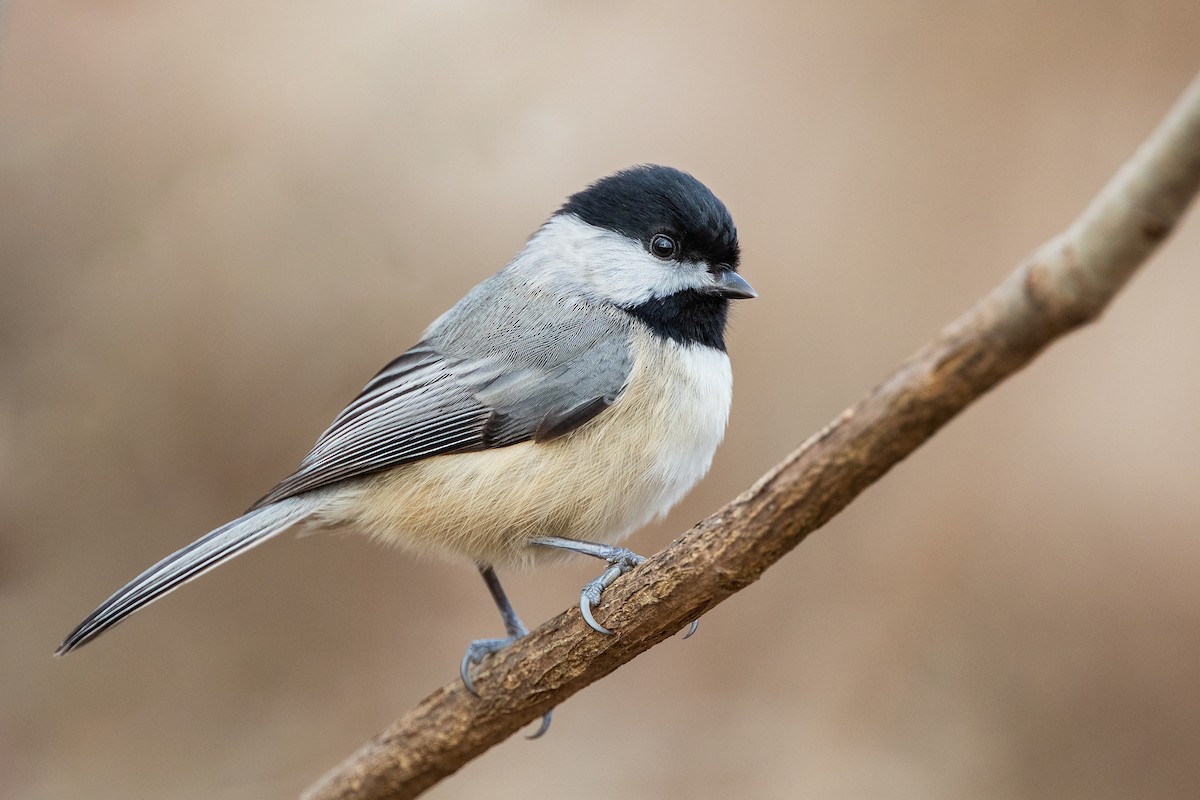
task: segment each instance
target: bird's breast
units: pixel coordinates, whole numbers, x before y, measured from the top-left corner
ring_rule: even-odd
[[[523,565],[558,552],[527,545],[534,536],[558,536],[611,543],[666,512],[706,473],[726,427],[731,399],[731,370],[725,352],[701,345],[684,345],[639,329],[633,333],[634,363],[624,390],[607,410],[569,434],[547,442],[528,442],[484,451],[438,456],[409,464],[363,480],[334,516],[391,543],[414,551],[469,559],[479,564]]]

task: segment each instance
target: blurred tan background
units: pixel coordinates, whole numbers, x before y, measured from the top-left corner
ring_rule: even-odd
[[[505,263],[564,196],[614,169],[652,160],[692,170],[728,203],[741,229],[746,274],[761,298],[738,306],[730,338],[737,385],[732,423],[711,475],[664,524],[636,534],[630,545],[648,554],[728,499],[860,395],[1072,218],[1158,120],[1200,65],[1200,19],[1194,0],[727,4],[704,2],[67,2],[8,2],[0,34],[0,797],[13,798],[288,798],[452,675],[468,640],[501,632],[497,615],[472,569],[413,560],[353,536],[278,539],[178,592],[67,660],[50,658],[60,638],[95,604],[150,563],[239,512],[291,469],[344,401],[470,286]],[[1194,213],[1097,326],[1072,337],[979,403],[757,583],[708,615],[693,640],[669,642],[566,703],[544,741],[507,741],[431,792],[430,797],[1185,798],[1200,786],[1200,312],[1200,221]],[[504,577],[522,615],[535,624],[570,605],[596,565],[587,560],[545,573]]]

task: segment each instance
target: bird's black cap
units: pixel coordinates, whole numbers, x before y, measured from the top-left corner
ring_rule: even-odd
[[[648,249],[655,234],[668,233],[680,244],[679,260],[702,261],[714,266],[723,264],[736,271],[739,259],[739,247],[735,225],[725,205],[702,183],[686,172],[670,167],[655,165],[641,165],[606,176],[569,198],[558,213],[575,215],[591,225],[615,231],[638,241]]]

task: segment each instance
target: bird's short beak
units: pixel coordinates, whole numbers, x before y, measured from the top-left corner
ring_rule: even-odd
[[[716,284],[713,292],[722,297],[730,299],[747,299],[757,297],[757,293],[747,281],[730,268],[717,269],[713,274]]]

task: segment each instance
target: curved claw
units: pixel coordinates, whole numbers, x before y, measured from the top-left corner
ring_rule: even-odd
[[[691,622],[688,632],[682,637],[684,641],[685,640],[691,637],[697,631],[699,623],[699,618]]]
[[[469,669],[473,661],[472,657],[473,653],[469,647],[462,659],[460,666],[460,677],[465,688],[475,697],[479,697],[479,693],[474,686],[469,673]]]
[[[479,664],[485,656],[499,651],[510,645],[520,637],[518,634],[504,638],[488,639],[479,639],[470,643],[460,663],[460,677],[466,689],[477,698],[479,694],[474,686],[470,674],[472,665]]]
[[[589,595],[586,587],[581,593],[580,600],[580,607],[581,615],[587,624],[593,629],[602,634],[608,635],[612,635],[612,632],[597,622],[592,613],[592,608],[594,601]]]
[[[545,734],[548,730],[552,722],[553,708],[544,714],[542,718],[541,723],[537,731],[532,734],[525,737],[528,740],[536,740]]]

